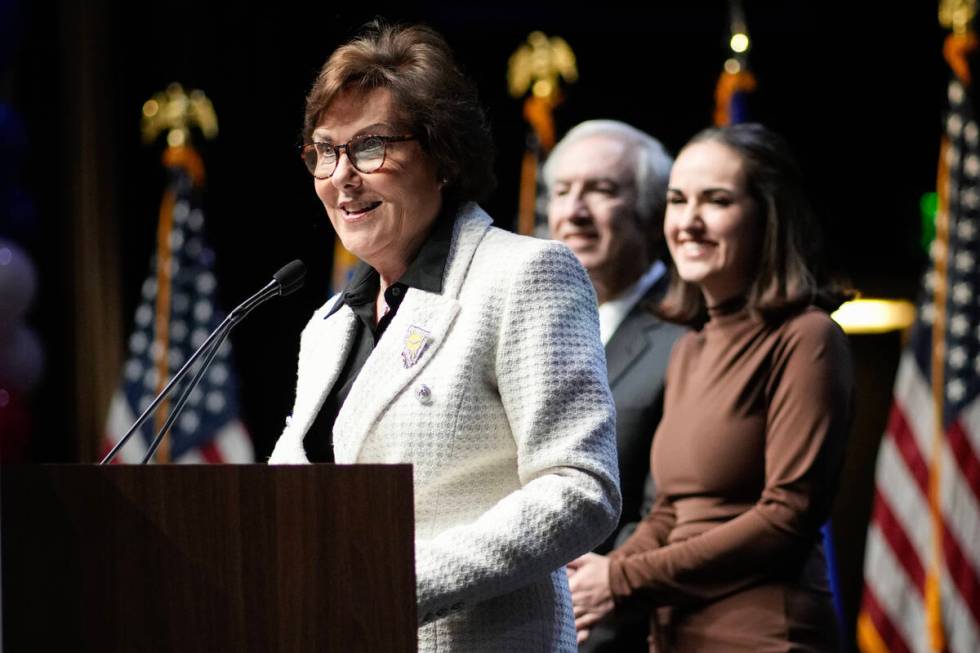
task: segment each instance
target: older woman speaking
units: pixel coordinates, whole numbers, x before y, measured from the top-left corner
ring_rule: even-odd
[[[492,143],[474,89],[460,72],[444,39],[426,27],[393,27],[375,23],[328,58],[307,99],[302,153],[328,217],[344,245],[362,261],[345,290],[316,311],[302,334],[295,406],[269,462],[410,463],[414,466],[417,594],[421,651],[574,651],[575,629],[564,563],[598,545],[616,524],[620,507],[614,434],[614,409],[607,385],[592,284],[572,253],[561,244],[517,236],[491,226],[491,218],[474,203],[492,189]]]

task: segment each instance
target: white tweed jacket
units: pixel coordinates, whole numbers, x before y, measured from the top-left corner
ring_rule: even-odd
[[[477,205],[467,204],[457,217],[441,295],[409,288],[393,320],[357,377],[334,425],[334,450],[337,463],[411,463],[414,467],[419,651],[577,651],[569,590],[563,564],[597,545],[616,525],[620,508],[613,404],[608,387],[593,288],[579,262],[563,244],[514,235],[491,226],[491,220]],[[356,317],[346,306],[324,320],[336,297],[316,312],[302,333],[295,407],[269,463],[305,463],[303,439],[347,358]],[[408,353],[410,334],[422,334],[421,354],[414,359]]]

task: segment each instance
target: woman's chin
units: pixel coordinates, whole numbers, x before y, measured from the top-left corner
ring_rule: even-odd
[[[362,234],[343,233],[338,230],[338,235],[341,243],[344,248],[360,260],[365,260],[365,257],[370,258],[370,245],[372,239]]]
[[[334,230],[345,248],[356,255],[358,251],[362,251],[376,246],[380,236],[378,232],[379,222],[366,218],[352,221],[342,218],[333,222]]]
[[[699,285],[704,282],[706,278],[710,276],[710,271],[699,265],[677,265],[678,276],[685,282],[691,284]]]

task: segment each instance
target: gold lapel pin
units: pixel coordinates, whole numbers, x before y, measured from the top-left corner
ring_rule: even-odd
[[[429,332],[417,326],[413,325],[407,329],[403,350],[401,354],[403,363],[405,368],[409,368],[418,362],[420,358],[429,345],[431,340]]]

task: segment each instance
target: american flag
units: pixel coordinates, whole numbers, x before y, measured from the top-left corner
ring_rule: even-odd
[[[980,415],[980,333],[977,259],[980,224],[980,154],[978,130],[966,81],[954,76],[948,86],[949,105],[940,165],[936,237],[931,250],[932,266],[925,276],[917,320],[900,361],[889,422],[878,452],[872,519],[866,543],[864,590],[858,624],[858,641],[863,652],[945,651],[963,653],[980,652]]]
[[[199,201],[203,183],[203,164],[192,147],[169,147],[163,158],[170,180],[161,206],[157,253],[151,258],[149,275],[142,287],[142,298],[135,314],[135,328],[129,339],[129,355],[124,367],[122,387],[115,393],[110,408],[104,454],[114,446],[172,376],[225,317],[215,304],[216,286],[213,251],[206,245],[203,213]],[[156,455],[158,462],[200,463],[246,463],[255,460],[251,441],[238,416],[238,382],[232,365],[230,343],[226,340],[221,346],[211,366],[191,395]],[[170,397],[118,453],[115,462],[138,463],[182,391],[183,385],[176,387]]]

